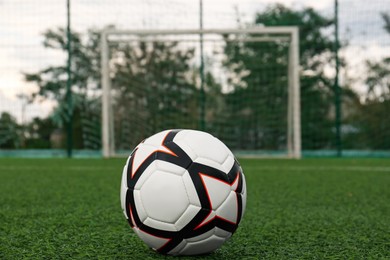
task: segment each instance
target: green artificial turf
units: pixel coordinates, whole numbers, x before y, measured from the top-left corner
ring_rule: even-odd
[[[390,160],[380,159],[307,159],[299,161],[291,160],[243,160],[241,161],[247,181],[248,199],[246,211],[240,226],[231,239],[220,249],[213,253],[195,259],[248,259],[275,258],[279,259],[314,258],[322,259],[327,258],[339,259],[352,258],[390,258]],[[0,259],[42,258],[51,259],[97,258],[106,259],[145,259],[174,258],[163,256],[147,248],[129,227],[120,208],[119,191],[122,168],[126,159],[105,160],[101,159],[0,159]]]

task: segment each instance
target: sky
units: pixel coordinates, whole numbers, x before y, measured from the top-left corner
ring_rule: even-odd
[[[36,72],[50,65],[64,64],[66,58],[65,54],[42,48],[43,33],[47,29],[66,25],[66,0],[0,0],[0,111],[10,111],[20,122],[23,117],[28,120],[36,116],[47,116],[53,106],[52,102],[38,102],[34,104],[23,106],[23,101],[17,98],[18,94],[30,94],[38,88],[24,81],[23,72]],[[119,28],[128,29],[174,29],[199,28],[199,0],[79,0],[71,2],[71,23],[74,30],[84,32],[89,28],[100,28],[112,24]],[[348,61],[350,68],[347,75],[357,78],[364,73],[364,59],[370,59],[378,60],[390,53],[390,36],[384,32],[380,15],[380,11],[390,13],[390,0],[372,0],[368,3],[364,0],[340,0],[340,35],[342,40],[348,40],[350,46],[340,52]],[[328,17],[332,17],[334,0],[234,0],[203,0],[204,28],[236,28],[238,12],[242,24],[252,23],[255,12],[263,10],[268,4],[278,2],[297,9],[307,6],[312,7]],[[363,83],[358,78],[356,85],[357,91],[364,91]]]

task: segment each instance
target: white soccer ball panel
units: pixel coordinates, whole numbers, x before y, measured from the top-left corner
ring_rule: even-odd
[[[143,231],[136,227],[133,229],[138,236],[150,247],[155,250],[162,247],[165,244],[170,240],[168,239],[155,236],[154,236]]]
[[[133,159],[133,165],[131,171],[131,175],[134,175],[137,170],[142,163],[152,154],[158,151],[163,152],[170,154],[172,154],[172,153],[168,148],[163,145],[164,140],[166,136],[166,135],[171,131],[168,130],[161,132],[152,136],[148,138],[142,143],[139,144],[132,155]]]
[[[134,202],[135,206],[138,216],[139,217],[141,222],[145,220],[148,216],[143,204],[141,197],[140,191],[138,190],[134,190],[133,194],[134,198]]]
[[[244,174],[242,174],[242,183],[243,181],[242,188],[241,196],[242,200],[242,211],[241,218],[243,217],[246,207],[247,198],[246,181]]]
[[[187,132],[189,132],[189,130],[182,130],[184,131],[180,131],[175,137],[173,141],[190,157],[193,162],[198,156],[194,150],[192,148],[186,141],[184,138]]]
[[[180,217],[190,204],[188,199],[186,190],[181,177],[174,174],[157,170],[150,176],[140,188],[140,196],[147,216],[159,221],[171,223],[175,223]]]
[[[201,207],[201,204],[196,190],[193,182],[187,170],[183,176],[182,175],[182,180],[185,187],[190,204],[196,206]]]
[[[157,169],[156,165],[157,161],[154,161],[144,170],[142,174],[139,178],[135,186],[134,187],[135,190],[140,190],[143,185],[146,181]],[[126,178],[130,178],[130,176],[129,176]]]
[[[175,226],[177,230],[180,230],[186,226],[196,215],[201,209],[202,208],[197,206],[191,205],[189,205],[189,206],[180,217],[177,221],[176,220]]]
[[[198,157],[193,161],[200,164],[206,165],[210,167],[214,168],[223,172],[227,174],[230,170],[234,163],[234,160],[229,159],[232,158],[229,156],[228,155],[222,163],[217,162],[212,159],[211,159],[204,157]]]
[[[127,219],[128,216],[126,214],[126,204],[125,206],[126,201],[127,183],[127,164],[126,164],[123,169],[122,173],[122,177],[120,193],[121,207]]]
[[[235,158],[234,158],[233,154],[230,153],[222,164],[221,166],[222,166],[224,172],[228,173],[231,169],[233,166],[235,162]]]
[[[154,146],[146,144],[143,144],[139,145],[137,150],[133,153],[132,158],[133,156],[133,164],[130,173],[131,176],[134,176],[139,167],[151,154],[157,150],[158,149]]]
[[[178,133],[173,140],[176,143],[183,148],[186,153],[191,154],[196,153],[197,157],[201,157],[206,158],[222,165],[226,159],[228,155],[232,155],[231,151],[221,141],[209,134],[204,132],[192,130],[183,130]],[[190,151],[187,147],[190,147]]]
[[[224,230],[220,228],[216,227],[214,230],[214,234],[219,237],[226,239],[226,240],[230,238],[232,234],[233,233]]]
[[[155,160],[154,162],[158,170],[174,174],[180,176],[184,175],[184,174],[186,171],[186,169],[182,167],[176,165],[169,162],[164,161],[160,160]]]
[[[217,216],[229,221],[229,222],[236,223],[237,221],[238,204],[237,203],[237,196],[235,192],[231,191],[229,195],[225,201],[223,203],[216,211]]]
[[[213,235],[212,236],[203,240],[196,242],[187,242],[187,243],[184,248],[180,251],[180,255],[195,255],[208,253],[213,251],[219,248],[226,240],[226,239]]]
[[[229,194],[231,190],[230,185],[217,179],[201,174],[200,174],[203,181],[205,185],[205,187],[211,203],[212,209],[215,210],[223,203]]]
[[[143,221],[143,225],[144,224],[150,227],[161,230],[168,231],[178,231],[175,225],[175,224],[164,222],[153,219],[149,217],[148,217]]]
[[[201,241],[211,238],[213,235],[222,239],[224,240],[217,240],[218,245],[216,246],[220,247],[221,246],[221,242],[223,243],[231,237],[232,233],[226,231],[217,227],[199,236],[193,238],[189,238],[184,240],[167,254],[174,255],[193,255],[198,254],[196,251],[198,249],[188,249],[187,247],[187,253],[185,253],[185,248],[187,244],[192,243],[192,248],[195,243],[193,242],[203,242]],[[216,241],[212,238],[211,242],[215,242]],[[195,252],[196,253],[192,253],[192,251],[195,251]],[[210,240],[207,241],[210,242]]]

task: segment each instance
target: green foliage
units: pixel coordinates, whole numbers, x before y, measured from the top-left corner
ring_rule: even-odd
[[[354,124],[359,130],[358,134],[356,134],[355,142],[357,142],[360,147],[359,148],[367,149],[384,150],[390,150],[390,120],[388,120],[390,108],[390,100],[386,100],[381,102],[375,101],[368,102],[361,105],[360,106],[358,111],[360,115],[356,118]]]
[[[41,149],[41,148],[46,149],[53,148],[52,145],[51,135],[56,128],[52,120],[49,118],[42,119],[37,117],[37,118],[32,119],[32,121],[23,125],[18,123],[15,118],[10,115],[9,113],[3,112],[0,117],[0,148],[5,149],[16,149],[20,148]]]
[[[191,79],[193,69],[190,65],[194,54],[194,50],[183,50],[179,47],[177,42],[166,43],[156,42],[150,44],[143,42],[136,45],[129,43],[123,43],[111,46],[110,55],[113,67],[112,82],[112,101],[115,113],[114,117],[116,144],[117,149],[133,147],[137,144],[133,140],[139,141],[161,130],[169,128],[196,128],[197,113],[196,100],[197,91],[195,85]],[[69,109],[73,110],[73,128],[74,148],[100,149],[100,120],[101,114],[100,97],[100,34],[96,31],[90,30],[85,37],[77,33],[72,33],[72,88],[73,94],[72,107],[65,101],[67,76],[65,66],[51,66],[35,73],[25,75],[26,81],[35,83],[39,88],[37,92],[32,94],[31,100],[44,99],[54,100],[58,104],[51,117],[58,127],[63,127],[69,119]],[[44,35],[44,46],[62,52],[66,52],[66,33],[64,29],[60,28],[56,30],[48,30]]]
[[[146,137],[161,130],[171,128],[197,128],[199,119],[199,92],[196,83],[199,77],[198,68],[194,67],[194,49],[181,47],[178,42],[140,42],[121,43],[111,46],[110,53],[112,69],[112,101],[114,110],[116,148],[121,149],[129,149]],[[206,130],[218,136],[231,147],[237,149],[286,149],[287,81],[287,44],[278,42],[268,43],[247,42],[243,44],[228,41],[225,50],[227,57],[224,64],[226,70],[231,91],[227,93],[222,93],[222,86],[217,80],[208,61],[212,63],[212,57],[206,57],[205,83],[206,95]],[[310,8],[295,11],[280,5],[274,5],[256,16],[255,23],[269,25],[300,25],[302,80],[302,96],[308,97],[302,100],[302,122],[304,148],[321,148],[329,146],[332,125],[329,113],[331,102],[331,81],[323,75],[324,64],[329,63],[332,42],[324,32],[333,22],[323,17]],[[99,109],[92,109],[92,96],[98,98],[100,94],[90,95],[100,88],[100,74],[99,33],[90,30],[86,38],[76,33],[72,34],[72,50],[73,64],[72,70],[73,90],[74,134],[76,148],[88,147],[87,142],[93,146],[94,142],[84,140],[91,135],[93,140],[98,140],[100,133],[98,126],[100,113]],[[37,84],[40,90],[30,98],[44,98],[56,100],[58,104],[53,116],[59,126],[67,122],[69,109],[65,101],[66,71],[64,66],[46,68],[34,74],[26,74],[26,80]],[[66,52],[66,35],[63,29],[47,31],[44,35],[46,47]],[[85,125],[96,127],[91,130],[94,134],[84,134]],[[96,118],[90,123],[85,118]]]
[[[386,57],[379,61],[366,61],[367,74],[365,80],[367,88],[365,93],[360,97],[360,101],[354,108],[349,119],[350,125],[356,130],[345,137],[354,139],[354,148],[367,149],[386,150],[390,149],[390,120],[388,120],[390,108],[390,57]],[[390,16],[387,14],[382,14],[382,17],[385,24],[384,28],[390,35]]]
[[[114,66],[114,73],[112,82],[115,117],[116,148],[124,148],[135,147],[138,142],[155,133],[166,129],[179,128],[196,128],[196,123],[198,118],[196,102],[197,90],[192,77],[194,70],[190,65],[194,55],[194,49],[188,49],[180,48],[178,42],[141,42],[121,44],[113,47],[111,56]]]
[[[86,98],[87,90],[92,91],[99,88],[100,70],[100,53],[98,48],[98,44],[100,39],[100,33],[93,31],[89,31],[87,39],[84,43],[82,35],[78,33],[73,32],[71,36],[72,42],[71,47],[72,59],[72,69],[71,73],[72,81],[72,90],[77,94]],[[26,81],[35,83],[39,87],[38,91],[32,94],[31,99],[36,99],[43,98],[56,101],[60,103],[65,101],[67,75],[65,61],[63,66],[50,66],[35,73],[26,73],[25,76]],[[49,29],[43,34],[44,40],[43,44],[46,48],[65,53],[67,52],[66,37],[66,30],[62,28],[54,30]]]
[[[367,92],[365,98],[367,102],[382,102],[386,100],[390,100],[390,57],[388,57],[383,59],[379,62],[375,62],[367,61],[368,74],[366,79],[366,83],[368,87]]]
[[[72,60],[71,76],[72,80],[72,104],[68,104],[66,99],[67,72],[65,63],[59,66],[50,66],[35,73],[25,73],[25,81],[34,83],[38,86],[38,90],[30,96],[30,101],[43,99],[46,100],[56,101],[57,105],[51,116],[52,121],[56,124],[50,129],[53,131],[57,128],[63,128],[70,119],[69,115],[71,110],[73,115],[73,127],[74,149],[83,148],[96,149],[100,147],[100,122],[96,122],[100,117],[100,108],[95,105],[96,101],[96,95],[100,88],[100,52],[99,47],[100,39],[100,35],[97,31],[89,30],[86,38],[78,33],[74,32],[71,34],[72,42],[71,46]],[[47,48],[55,50],[63,53],[67,53],[66,34],[66,30],[62,28],[54,30],[48,30],[43,34],[44,38],[43,46]],[[87,134],[85,134],[86,127]]]
[[[224,65],[233,69],[234,73],[231,82],[236,78],[240,79],[239,83],[232,84],[234,90],[228,97],[230,104],[238,104],[231,107],[228,113],[232,113],[233,121],[238,122],[244,130],[240,134],[240,138],[247,139],[253,137],[243,143],[249,143],[255,149],[259,146],[264,148],[279,149],[286,145],[286,135],[287,123],[284,119],[287,114],[287,79],[286,75],[288,50],[286,43],[275,42],[271,43],[243,43],[228,42],[225,51],[228,57]],[[331,146],[332,134],[332,119],[330,115],[333,94],[332,90],[333,80],[324,75],[324,67],[331,62],[333,41],[325,32],[331,26],[333,21],[324,17],[311,8],[306,8],[302,10],[293,10],[279,4],[269,6],[265,11],[256,15],[255,24],[262,24],[266,26],[299,26],[300,42],[302,133],[303,149],[310,149],[325,148]],[[240,98],[251,102],[237,103]]]
[[[390,14],[382,13],[382,17],[384,21],[385,25],[384,26],[384,30],[385,28],[386,32],[390,33]]]
[[[52,120],[49,118],[42,119],[40,118],[34,118],[32,121],[25,126],[24,135],[26,136],[25,147],[32,148],[32,149],[47,148],[45,149],[51,148],[51,135],[55,127]]]
[[[368,91],[368,96],[366,102],[361,110],[364,124],[362,124],[362,131],[364,135],[365,142],[371,149],[390,149],[390,120],[387,120],[390,109],[390,57],[388,58],[384,58],[380,64],[368,63],[370,73],[366,81],[369,88]],[[390,20],[386,20],[386,28],[390,28]],[[376,138],[372,141],[372,136],[376,134]],[[390,29],[386,30],[390,33]]]
[[[10,149],[13,148],[20,148],[22,144],[22,130],[20,126],[18,124],[15,118],[10,114],[6,112],[2,112],[0,118],[0,148]]]
[[[355,125],[359,128],[359,133],[357,137],[361,146],[366,149],[372,149],[385,150],[390,149],[390,120],[388,120],[390,108],[390,58],[384,58],[381,62],[375,63],[371,62],[367,62],[368,72],[366,83],[368,87],[364,100],[357,111],[359,113],[355,117]]]
[[[282,41],[268,42],[250,42],[230,41],[226,34],[226,45],[222,52],[225,56],[220,71],[224,76],[216,75],[214,56],[205,57],[206,131],[217,136],[233,149],[251,149],[286,150],[287,136],[287,69],[288,44]],[[198,128],[200,104],[199,97],[199,70],[194,48],[176,41],[156,42],[141,40],[117,43],[110,46],[110,74],[112,85],[112,92],[115,144],[117,149],[129,150],[145,138],[161,130],[172,128]],[[312,8],[292,9],[280,4],[270,6],[255,16],[253,25],[278,26],[299,26],[302,148],[306,150],[334,148],[335,133],[334,128],[334,79],[325,74],[325,68],[334,62],[332,26],[333,20],[326,18]],[[67,78],[65,65],[47,67],[35,73],[25,74],[26,81],[34,83],[40,88],[30,96],[30,100],[48,99],[56,101],[57,105],[51,116],[53,123],[45,129],[55,130],[64,126],[69,119],[69,111],[73,110],[73,132],[75,148],[100,149],[101,114],[100,51],[100,33],[91,29],[86,35],[72,33],[72,67],[73,93],[72,108],[65,101],[66,82]],[[385,120],[389,108],[390,92],[390,57],[378,62],[367,62],[367,73],[366,83],[368,90],[363,97],[358,96],[347,84],[342,88],[342,136],[345,149],[386,149],[390,147],[389,120]],[[66,33],[63,28],[44,32],[44,47],[66,53]],[[9,140],[3,140],[3,145],[10,147],[21,147],[24,143],[17,138],[20,133],[8,134]],[[384,29],[390,33],[390,16],[383,13]],[[47,143],[33,143],[31,139],[27,146],[47,147]],[[345,66],[345,61],[341,60],[341,66]],[[10,127],[16,129],[10,121]]]
[[[390,165],[389,160],[373,159],[368,160],[332,159],[282,160],[248,160],[240,160],[247,180],[248,200],[244,217],[237,231],[229,241],[214,253],[196,259],[374,259],[390,259],[389,231],[390,215],[389,199]],[[80,259],[93,258],[116,259],[179,259],[175,257],[165,257],[147,248],[130,228],[120,207],[119,190],[124,159],[99,160],[35,159],[0,159],[0,259]],[[180,259],[194,259],[193,257],[180,257]]]

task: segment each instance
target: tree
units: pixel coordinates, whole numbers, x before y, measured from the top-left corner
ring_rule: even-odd
[[[25,73],[25,80],[34,83],[38,86],[38,90],[30,96],[30,101],[37,100],[47,100],[56,101],[57,105],[51,117],[54,123],[52,131],[56,128],[61,128],[65,126],[69,119],[69,110],[73,109],[73,128],[74,148],[97,148],[97,144],[90,144],[87,140],[93,138],[100,141],[95,135],[99,135],[98,131],[92,131],[93,136],[87,136],[83,135],[83,130],[85,126],[82,119],[94,120],[95,118],[100,117],[100,111],[91,109],[96,99],[94,97],[100,88],[100,60],[99,43],[100,37],[99,33],[91,30],[84,41],[82,35],[78,33],[72,33],[72,68],[71,72],[72,78],[73,105],[71,108],[66,101],[66,94],[67,74],[66,65],[50,66],[35,73]],[[44,34],[44,38],[43,45],[47,48],[67,53],[66,30],[62,28],[54,30],[47,30]]]
[[[366,81],[368,88],[365,100],[360,109],[362,118],[360,128],[361,129],[363,142],[366,146],[366,148],[383,150],[390,149],[390,120],[387,120],[390,109],[390,57],[385,57],[380,63],[367,62],[368,74]],[[390,20],[386,20],[386,28],[390,28]],[[386,30],[390,33],[390,29]]]
[[[141,140],[155,133],[165,129],[180,128],[195,128],[197,123],[196,102],[197,89],[192,79],[193,70],[190,65],[194,55],[194,49],[182,49],[177,42],[147,42],[142,41],[135,43],[125,43],[119,44],[113,48],[115,53],[111,54],[114,66],[113,73],[112,87],[114,91],[114,97],[116,134],[122,142],[115,143],[117,148],[134,147]],[[134,135],[139,135],[135,139]]]
[[[360,146],[359,148],[366,149],[377,149],[381,150],[390,149],[390,120],[388,120],[390,108],[390,57],[384,57],[380,62],[366,61],[367,75],[366,80],[367,90],[362,99],[354,116],[354,125],[358,131],[355,140],[359,140]],[[382,14],[382,17],[385,24],[384,28],[387,33],[390,34],[390,14]]]
[[[21,147],[23,138],[22,137],[22,128],[17,122],[15,118],[10,114],[6,112],[2,112],[0,118],[0,148],[12,149]]]
[[[51,148],[51,140],[50,140],[52,132],[55,127],[52,120],[48,118],[43,119],[36,117],[24,127],[25,147],[34,149],[47,148],[45,149]]]
[[[228,103],[232,104],[229,111],[232,115],[232,121],[239,125],[241,142],[249,144],[252,149],[264,148],[271,149],[278,149],[285,148],[287,123],[285,119],[287,114],[286,102],[287,98],[287,48],[286,43],[272,42],[248,42],[240,43],[227,41],[225,51],[227,58],[225,65],[229,70],[233,72],[230,78],[233,90],[228,96]],[[332,135],[333,119],[330,112],[333,102],[333,80],[324,74],[324,67],[332,61],[332,50],[334,43],[332,39],[324,33],[334,22],[324,17],[311,8],[305,8],[299,11],[290,9],[280,4],[268,6],[265,11],[257,14],[255,20],[255,24],[262,24],[266,26],[299,26],[300,44],[300,63],[301,101],[302,143],[303,149],[311,149],[326,148],[332,145]],[[240,99],[246,101],[251,102],[240,102]]]
[[[197,89],[192,78],[194,70],[191,66],[194,53],[194,49],[184,49],[175,42],[146,42],[141,40],[137,43],[131,42],[124,42],[110,45],[110,60],[113,112],[116,149],[128,149],[135,146],[141,140],[154,133],[167,128],[195,128],[197,120],[196,101]],[[101,84],[100,79],[100,35],[98,31],[90,30],[85,36],[72,32],[72,51],[73,62],[72,66],[73,116],[73,132],[75,148],[87,148],[96,149],[100,147]],[[25,74],[26,81],[37,83],[39,90],[31,95],[31,100],[42,99],[49,99],[57,102],[57,106],[52,116],[57,126],[61,127],[67,122],[69,107],[65,101],[67,76],[65,66],[51,66],[35,73]],[[44,46],[66,53],[66,31],[60,28],[56,30],[48,30],[44,35]]]

